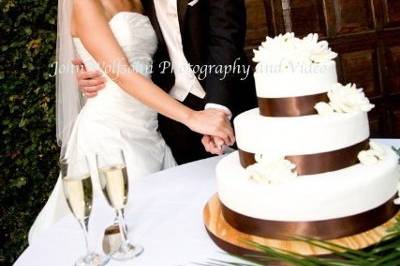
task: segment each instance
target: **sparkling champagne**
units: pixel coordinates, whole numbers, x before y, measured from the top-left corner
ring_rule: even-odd
[[[116,166],[108,168],[102,168],[99,172],[100,180],[103,192],[109,204],[114,208],[118,210],[122,209],[126,206],[128,198],[129,187],[128,182],[128,177],[127,170],[125,166]]]
[[[85,176],[81,178],[71,178],[67,177],[63,178],[64,186],[64,193],[69,207],[74,215],[78,220],[82,221],[89,218],[92,206],[93,196],[92,189],[92,185],[90,176]]]

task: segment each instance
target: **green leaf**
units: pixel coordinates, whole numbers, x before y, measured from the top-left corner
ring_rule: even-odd
[[[27,234],[32,223],[46,201],[57,179],[57,162],[59,150],[55,142],[55,89],[54,78],[45,79],[42,74],[51,71],[48,65],[55,61],[57,1],[11,0],[1,0],[0,5],[1,18],[0,23],[0,114],[2,122],[0,124],[1,144],[0,167],[2,171],[0,175],[0,227],[2,232],[0,250],[0,265],[12,265],[16,259],[27,246]],[[40,92],[36,94],[32,91],[38,88]]]

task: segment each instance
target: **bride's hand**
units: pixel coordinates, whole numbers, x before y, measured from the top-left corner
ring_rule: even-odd
[[[193,131],[199,133],[203,135],[217,136],[224,140],[226,145],[233,145],[235,141],[234,132],[230,122],[225,112],[215,109],[209,109],[202,111],[192,111],[187,121],[186,125]]]

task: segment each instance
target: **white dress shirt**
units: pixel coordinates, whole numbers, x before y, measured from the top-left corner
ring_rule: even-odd
[[[175,76],[175,84],[170,92],[171,96],[180,101],[184,101],[189,94],[190,93],[202,99],[206,96],[205,90],[202,87],[191,68],[183,52],[183,45],[179,22],[177,7],[177,0],[154,0],[155,7],[157,16],[163,36],[167,46]]]
[[[178,15],[177,2],[179,0],[152,0],[154,1],[157,18],[165,41],[167,46],[171,62],[171,65],[174,71],[175,77],[175,83],[169,94],[179,101],[183,102],[190,93],[199,98],[204,99],[206,95],[206,92],[198,80],[189,63],[184,54],[183,47],[183,43],[180,28]],[[231,113],[227,107],[215,103],[208,103],[205,108],[214,108],[224,110],[230,117]]]

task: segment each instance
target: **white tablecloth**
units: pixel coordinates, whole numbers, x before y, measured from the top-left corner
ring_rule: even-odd
[[[138,259],[124,263],[112,261],[107,265],[114,266],[125,265],[148,266],[162,266],[195,265],[192,263],[203,263],[211,259],[219,259],[233,261],[231,257],[220,250],[209,238],[203,224],[202,212],[206,203],[216,191],[215,172],[215,165],[222,158],[218,157],[189,164],[157,173],[140,180],[136,183],[130,199],[131,207],[126,214],[128,227],[130,228],[130,238],[145,247],[145,251]],[[21,255],[15,265],[20,266],[71,266],[76,258],[83,254],[84,250],[82,232],[74,218],[70,216],[63,219],[40,237]],[[91,242],[97,251],[101,251],[101,240],[105,228],[113,222],[113,212],[103,199],[99,198],[93,208],[90,226]],[[400,140],[378,140],[384,143],[400,147]]]

